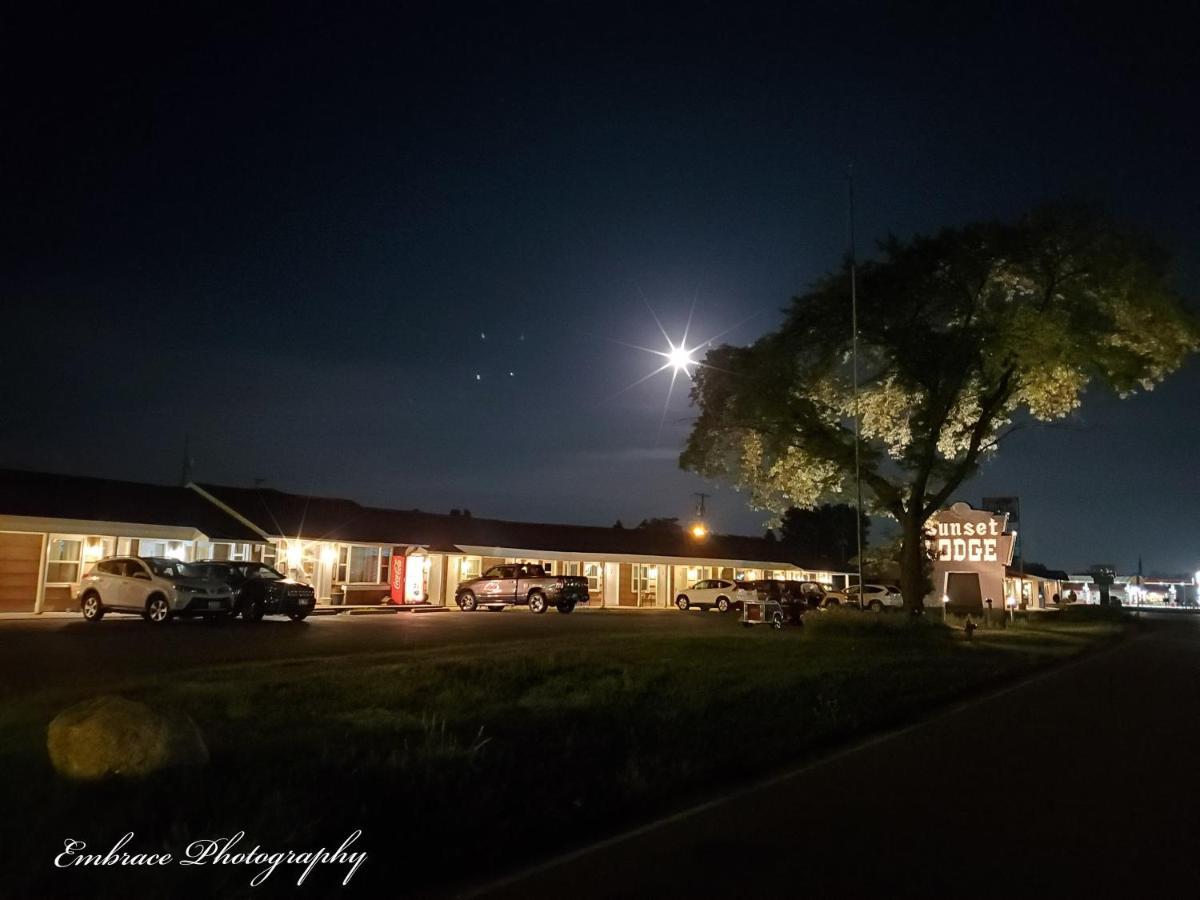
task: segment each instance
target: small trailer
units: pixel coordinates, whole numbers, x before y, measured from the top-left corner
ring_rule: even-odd
[[[742,625],[747,628],[757,625],[768,625],[776,630],[780,630],[786,625],[803,626],[803,616],[804,608],[802,603],[784,605],[780,600],[761,594],[758,597],[744,600],[742,607]]]

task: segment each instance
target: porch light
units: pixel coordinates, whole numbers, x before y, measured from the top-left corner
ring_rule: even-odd
[[[707,534],[707,530],[703,524],[704,523],[697,522],[691,527],[690,532],[693,537],[698,540],[705,538]]]
[[[303,559],[303,551],[300,545],[297,543],[288,545],[286,553],[288,563],[290,567],[299,568]]]
[[[337,559],[337,553],[333,547],[327,545],[322,548],[320,555],[321,561],[323,564],[330,565]]]

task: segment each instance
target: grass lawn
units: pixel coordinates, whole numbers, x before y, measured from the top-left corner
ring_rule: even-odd
[[[911,719],[933,707],[1114,639],[1124,627],[1116,621],[1048,621],[976,632],[973,642],[934,621],[835,612],[813,616],[805,630],[743,629],[727,617],[703,634],[510,642],[459,650],[410,651],[307,661],[226,666],[126,684],[118,693],[191,714],[209,743],[213,761],[207,769],[162,775],[141,782],[69,783],[54,775],[45,753],[45,728],[53,714],[88,692],[47,692],[10,699],[1,707],[0,790],[8,808],[0,835],[10,861],[4,876],[12,896],[244,896],[296,892],[294,869],[280,870],[263,889],[246,886],[257,869],[219,868],[67,872],[51,870],[49,862],[68,836],[88,841],[88,851],[105,850],[127,830],[137,832],[137,849],[181,851],[189,841],[243,832],[266,849],[308,849],[333,844],[360,827],[369,858],[351,883],[351,895],[402,894],[432,885],[462,882],[572,847],[604,832],[698,798],[713,788],[794,764],[833,742]],[[345,871],[326,866],[304,885],[311,897],[333,892]]]

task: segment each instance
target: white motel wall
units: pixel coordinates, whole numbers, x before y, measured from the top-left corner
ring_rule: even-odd
[[[804,567],[760,553],[727,553],[722,550],[773,549],[770,541],[714,535],[702,540],[612,529],[514,523],[366,508],[345,500],[308,498],[265,491],[204,486],[172,487],[0,469],[0,612],[38,612],[76,609],[80,580],[100,558],[116,554],[171,557],[186,561],[211,558],[262,561],[314,586],[320,605],[423,604],[454,607],[455,587],[493,565],[509,562],[538,562],[554,574],[587,576],[592,608],[662,609],[672,606],[675,594],[699,580],[776,578],[817,581],[843,588],[851,574],[826,566]]]

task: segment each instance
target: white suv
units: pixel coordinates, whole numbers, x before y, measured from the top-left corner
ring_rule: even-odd
[[[699,581],[677,595],[675,602],[678,609],[686,611],[694,607],[708,610],[714,607],[723,613],[728,611],[733,605],[735,586],[734,581],[717,579]]]
[[[231,589],[224,582],[203,577],[203,569],[171,558],[126,556],[101,559],[82,580],[79,593],[79,601],[85,620],[93,622],[99,621],[108,612],[141,614],[150,623],[162,624],[177,616],[229,617],[233,614],[234,598]]]
[[[862,588],[862,607],[870,611],[879,612],[886,608],[903,608],[903,598],[899,589],[893,586],[886,586],[874,584],[864,584]],[[855,607],[859,602],[859,585],[851,585],[845,589],[848,604]]]

